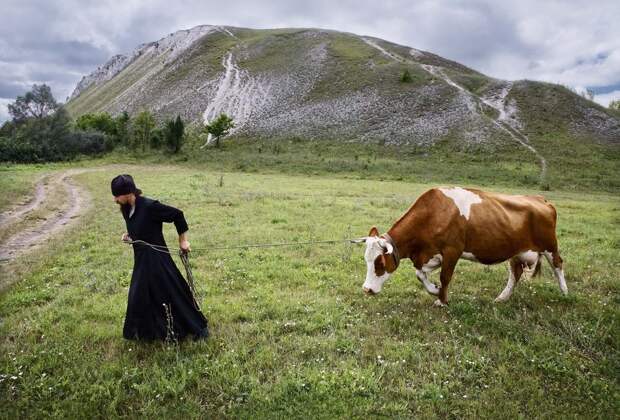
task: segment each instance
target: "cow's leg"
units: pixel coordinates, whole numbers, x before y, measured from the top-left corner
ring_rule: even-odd
[[[456,265],[461,254],[461,252],[454,252],[454,250],[450,250],[443,252],[443,259],[441,271],[440,276],[441,283],[441,287],[439,291],[439,298],[434,303],[435,306],[445,306],[447,303],[448,287],[450,282]]]
[[[557,250],[551,252],[545,251],[544,254],[547,260],[552,267],[560,288],[563,294],[567,296],[568,292],[563,270],[563,261]]]
[[[502,292],[498,296],[495,300],[495,302],[503,302],[507,301],[510,297],[513,291],[515,286],[519,280],[523,272],[523,266],[521,260],[517,257],[512,257],[509,262],[509,275],[507,284]]]
[[[424,286],[428,292],[429,294],[437,296],[439,293],[439,289],[433,283],[429,281],[428,277],[429,271],[428,273],[422,270],[416,269],[416,275],[418,279]]]

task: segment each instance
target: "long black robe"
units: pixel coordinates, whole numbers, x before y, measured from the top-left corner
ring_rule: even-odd
[[[128,297],[127,311],[122,335],[127,339],[143,339],[147,340],[173,338],[169,328],[170,319],[164,305],[170,309],[174,338],[178,339],[192,333],[196,338],[208,335],[206,318],[196,307],[190,288],[168,253],[161,252],[142,244],[133,244],[134,254],[134,267]],[[188,228],[182,211],[145,197],[137,196],[135,203],[135,210],[131,216],[124,214],[128,233],[132,240],[141,240],[157,245],[166,245],[162,230],[162,222],[174,223],[178,234],[184,233]]]

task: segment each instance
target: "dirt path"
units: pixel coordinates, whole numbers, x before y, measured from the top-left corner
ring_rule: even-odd
[[[73,181],[72,176],[88,171],[87,169],[75,169],[49,175],[43,177],[37,182],[33,198],[26,203],[0,214],[0,264],[5,265],[17,258],[44,244],[50,238],[66,228],[82,214],[90,201],[88,192]]]
[[[47,178],[44,176],[39,178],[36,182],[34,197],[22,205],[15,207],[0,214],[0,226],[4,226],[13,223],[23,215],[38,207],[45,197],[46,196]]]
[[[456,83],[446,75],[440,67],[418,63],[414,61],[404,58],[383,48],[371,39],[361,37],[362,41],[376,49],[389,58],[398,62],[420,65],[424,70],[433,75],[440,78],[449,85],[455,88],[462,94],[471,99],[472,103],[479,105],[471,111],[476,112],[484,118],[488,120],[499,129],[507,134],[513,139],[530,152],[535,155],[539,162],[541,167],[540,178],[541,182],[545,180],[547,168],[546,160],[531,144],[526,134],[521,131],[518,127],[508,122],[506,110],[506,99],[512,87],[512,83],[508,82],[505,87],[497,97],[491,99],[480,97],[470,92],[462,86]],[[492,118],[486,115],[480,108],[481,103],[498,111],[498,118]]]
[[[421,65],[426,71],[442,79],[448,84],[454,87],[463,94],[481,102],[490,107],[498,111],[498,118],[492,118],[480,111],[478,114],[487,119],[498,128],[506,133],[516,141],[536,156],[540,163],[541,169],[540,177],[541,183],[545,179],[547,167],[545,158],[531,145],[527,136],[515,127],[513,127],[506,123],[506,116],[504,98],[509,94],[509,89],[505,89],[498,101],[493,102],[475,95],[456,83],[451,79],[437,66],[425,65]]]

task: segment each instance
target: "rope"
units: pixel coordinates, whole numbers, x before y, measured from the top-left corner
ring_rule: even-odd
[[[189,261],[189,253],[179,249],[179,255],[182,262],[184,266],[186,273],[187,282],[189,286],[192,296],[193,303],[195,307],[198,311],[202,311],[201,310],[198,303],[197,295],[198,297],[197,292],[195,286],[193,274],[191,268]]]
[[[357,238],[353,239],[333,240],[305,241],[307,242],[289,242],[273,243],[251,244],[232,246],[215,246],[207,248],[193,248],[193,251],[229,250],[239,249],[256,248],[279,247],[304,245],[325,244],[350,243],[361,243],[366,240],[363,238]],[[148,246],[159,252],[171,254],[167,246],[152,244],[142,240],[124,241],[128,244],[136,244]]]
[[[353,243],[361,243],[366,240],[363,238],[356,238],[354,239],[330,240],[299,242],[289,242],[262,244],[252,244],[224,247],[196,248],[196,250],[230,250],[235,249],[258,248],[272,247],[291,246],[318,244]],[[189,260],[189,253],[179,249],[179,256],[184,266],[186,273],[186,280],[190,289],[194,306],[199,311],[201,311],[198,302],[194,279]],[[172,255],[167,246],[162,245],[152,244],[142,240],[133,240],[131,241],[123,241],[128,244],[135,244],[148,246],[156,251]]]

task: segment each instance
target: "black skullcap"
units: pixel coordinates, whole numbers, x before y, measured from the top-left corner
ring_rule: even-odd
[[[115,177],[111,182],[111,191],[114,196],[118,196],[133,193],[135,193],[137,189],[134,182],[133,178],[127,174],[123,174]]]

